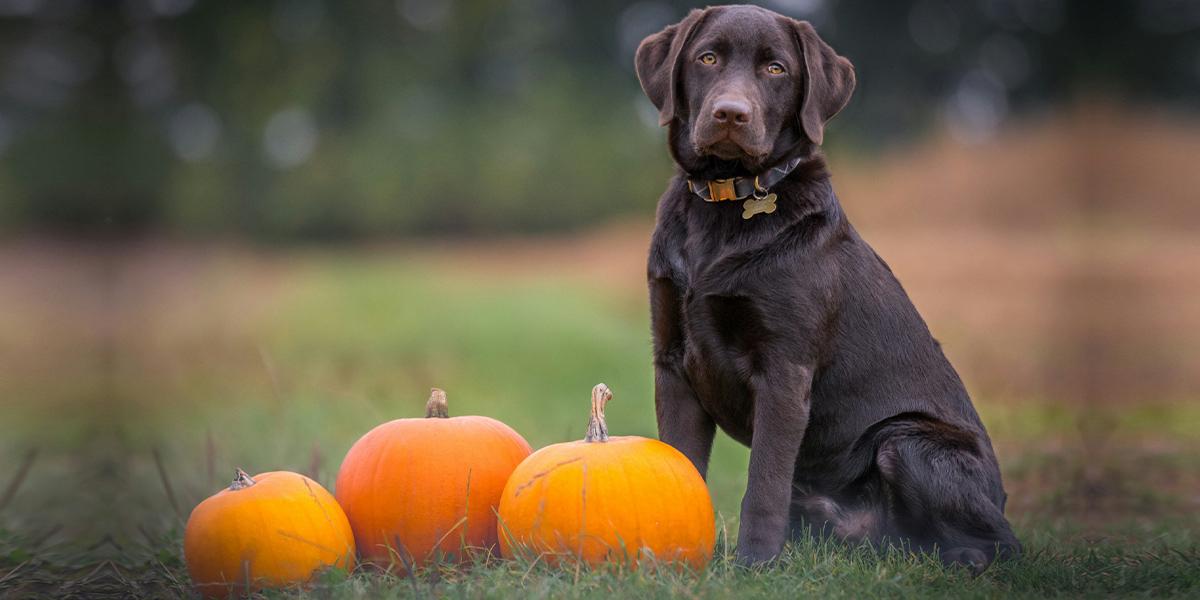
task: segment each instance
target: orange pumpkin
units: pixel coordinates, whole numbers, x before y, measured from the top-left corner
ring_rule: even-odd
[[[427,405],[426,418],[397,419],[374,428],[354,444],[344,459],[336,483],[336,496],[349,518],[362,558],[373,562],[423,565],[435,557],[462,557],[461,549],[494,547],[497,542],[496,507],[509,474],[531,451],[529,444],[516,432],[496,419],[480,416],[449,417],[445,392],[435,388]]]
[[[502,556],[511,557],[522,551],[542,556],[551,562],[580,559],[594,566],[609,561],[635,566],[649,552],[657,562],[683,563],[702,570],[711,559],[715,535],[713,508],[705,482],[688,458],[666,443],[641,437],[608,437],[603,410],[612,393],[602,384],[593,389],[591,418],[585,440],[548,446],[532,454],[514,471],[503,493],[499,510],[502,533],[500,545]]]
[[[232,485],[200,503],[192,512],[186,525],[184,543],[185,560],[194,585],[204,597],[224,598],[235,592],[244,593],[305,583],[317,569],[330,567],[353,568],[355,549],[354,540],[347,518],[333,497],[319,484],[300,474],[283,471],[262,473],[252,478],[239,468]]]

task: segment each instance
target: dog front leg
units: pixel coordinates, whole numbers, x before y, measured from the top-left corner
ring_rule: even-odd
[[[701,475],[705,478],[715,432],[715,422],[701,405],[683,370],[685,339],[682,306],[683,299],[678,286],[670,277],[650,278],[651,315],[654,346],[655,396],[656,414],[660,440],[672,446],[688,457]]]
[[[788,536],[792,483],[796,461],[807,425],[809,415],[812,368],[792,365],[768,370],[752,379],[751,391],[754,401],[753,428],[747,490],[742,502],[740,527],[737,548],[737,561],[745,566],[771,561],[778,557]]]
[[[715,435],[715,422],[700,404],[691,386],[676,366],[668,364],[655,364],[655,400],[658,428],[660,440],[679,450],[692,462],[702,477],[705,477]]]

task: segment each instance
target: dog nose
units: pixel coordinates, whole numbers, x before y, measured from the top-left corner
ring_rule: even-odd
[[[745,124],[750,122],[750,107],[748,103],[740,100],[726,99],[722,99],[717,101],[714,105],[712,116],[717,121],[721,123],[730,123],[736,126]]]

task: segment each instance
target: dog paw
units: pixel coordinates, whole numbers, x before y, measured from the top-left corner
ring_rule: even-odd
[[[775,563],[779,557],[779,553],[751,547],[744,548],[739,546],[736,553],[735,562],[738,566],[749,568],[763,568],[768,567]]]

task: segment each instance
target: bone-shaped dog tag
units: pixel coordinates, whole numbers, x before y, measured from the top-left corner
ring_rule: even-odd
[[[770,214],[776,211],[776,194],[772,193],[760,199],[748,199],[744,204],[743,219],[749,219],[760,213],[765,214]]]

